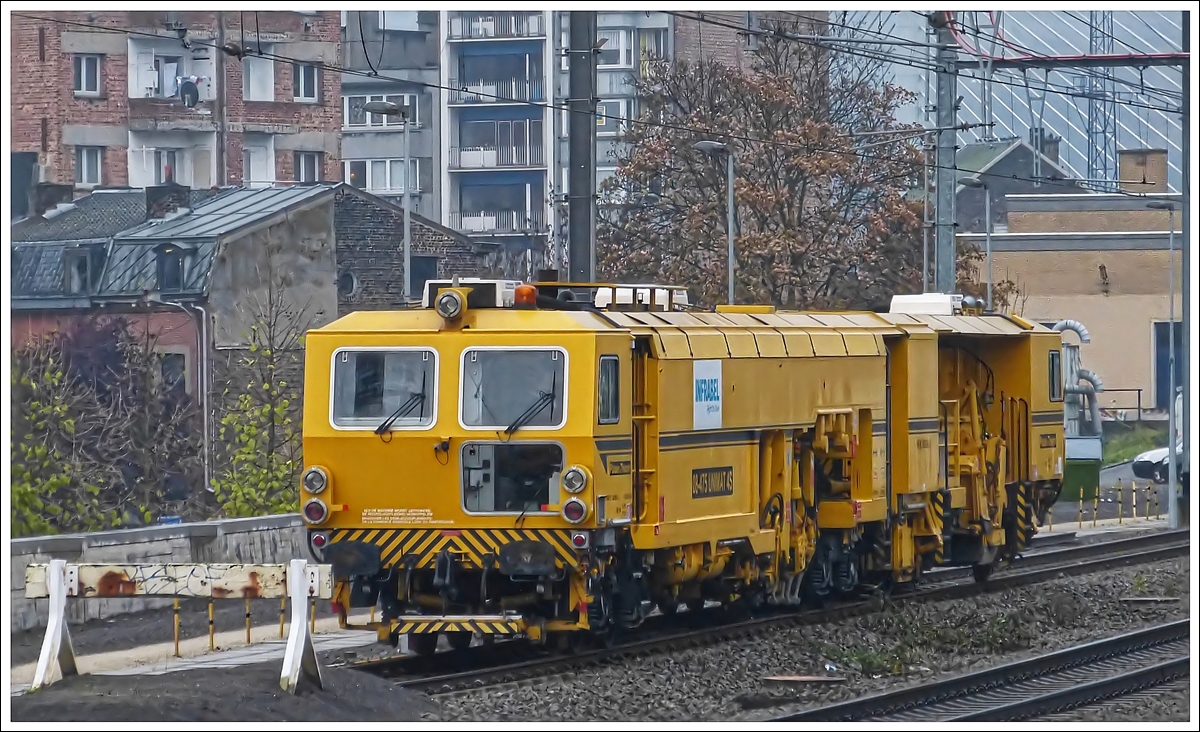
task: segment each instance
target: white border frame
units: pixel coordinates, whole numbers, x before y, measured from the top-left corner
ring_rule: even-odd
[[[542,439],[520,440],[516,442],[494,439],[468,440],[463,441],[460,446],[459,478],[460,488],[460,506],[464,514],[471,516],[561,516],[561,507],[566,501],[562,499],[564,489],[561,482],[563,473],[577,463],[571,463],[567,460],[568,452],[562,442],[556,439]],[[550,499],[557,496],[560,501],[558,510],[550,511],[471,511],[465,506],[466,492],[466,470],[463,466],[463,454],[468,445],[483,445],[504,446],[513,444],[524,446],[539,445],[554,445],[560,449],[562,456],[562,469],[559,474],[559,482],[557,495],[552,487],[549,494]],[[568,498],[575,497],[579,494],[567,494]]]
[[[373,432],[377,426],[341,426],[334,421],[334,402],[336,394],[336,365],[339,354],[346,352],[412,352],[433,354],[434,376],[431,421],[428,425],[405,425],[393,424],[388,431],[426,432],[433,429],[438,422],[440,375],[440,355],[436,349],[424,346],[346,346],[335,349],[330,359],[328,414],[329,425],[335,430],[343,432]]]
[[[564,379],[561,391],[562,399],[562,417],[558,425],[542,426],[522,426],[519,430],[535,432],[548,432],[562,430],[567,423],[569,414],[568,395],[570,380],[570,362],[569,355],[565,348],[558,346],[493,346],[472,346],[465,348],[460,354],[459,388],[457,418],[461,429],[476,432],[490,432],[503,431],[508,425],[469,426],[464,421],[462,411],[465,406],[464,392],[465,374],[465,361],[467,353],[475,351],[556,351],[564,358]]]

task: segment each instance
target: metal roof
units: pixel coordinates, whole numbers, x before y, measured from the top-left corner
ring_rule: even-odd
[[[144,189],[109,189],[95,191],[58,208],[56,213],[50,211],[48,216],[29,217],[13,224],[10,230],[13,242],[40,242],[91,239],[107,239],[146,221],[146,195]],[[214,194],[208,190],[189,191],[191,203],[194,207]]]
[[[113,240],[116,245],[164,241],[197,240],[215,240],[255,222],[272,216],[292,206],[323,195],[335,189],[340,183],[328,184],[301,185],[282,188],[236,189],[197,206],[189,212],[175,218],[159,221],[152,221],[122,233]]]

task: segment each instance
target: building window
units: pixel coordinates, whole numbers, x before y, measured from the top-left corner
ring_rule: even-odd
[[[89,258],[87,251],[76,251],[68,254],[64,260],[64,288],[67,295],[82,295],[87,293],[90,283]]]
[[[345,182],[361,189],[376,193],[403,193],[406,189],[406,182],[404,174],[404,158],[392,159],[354,160],[343,161]],[[411,190],[419,191],[419,160],[410,156],[409,165],[410,179],[413,185]]]
[[[347,298],[351,297],[357,292],[359,283],[355,274],[348,270],[343,270],[339,275],[337,283],[338,293],[341,296]]]
[[[1154,386],[1155,408],[1162,410],[1169,410],[1170,387],[1171,323],[1160,321],[1153,324],[1154,346]],[[1183,361],[1183,337],[1182,322],[1177,320],[1173,322],[1174,338],[1174,359],[1175,385],[1177,389],[1184,385]]]
[[[171,352],[169,353],[159,353],[161,385],[163,389],[167,394],[178,397],[184,395],[187,389],[186,354]]]
[[[74,91],[76,95],[99,95],[100,62],[101,58],[99,55],[84,55],[76,54],[73,59],[74,69]]]
[[[438,279],[438,256],[410,256],[411,265],[410,286],[412,293],[417,296],[424,292],[426,284],[429,280]]]
[[[184,253],[180,248],[167,245],[159,248],[156,255],[157,259],[157,270],[158,288],[160,292],[178,292],[183,289],[184,271]]]
[[[178,151],[171,149],[159,149],[155,150],[156,172],[155,182],[157,186],[176,181],[178,172],[177,163],[178,157]]]
[[[414,11],[378,11],[378,25],[380,30],[397,31],[410,31],[414,32],[419,30],[418,23],[418,12]]]
[[[418,95],[412,94],[395,94],[391,95],[349,95],[344,97],[343,127],[348,128],[387,127],[400,129],[403,125],[403,117],[383,115],[366,112],[363,108],[368,101],[387,101],[402,107],[409,106],[413,127],[419,127],[420,116],[419,112]]]
[[[619,384],[619,361],[617,356],[601,356],[599,366],[598,397],[598,420],[600,424],[613,424],[619,422],[620,417]]]
[[[295,102],[315,103],[318,99],[318,79],[317,66],[310,64],[303,64],[295,63],[293,67],[293,80],[294,98]]]
[[[597,113],[596,128],[598,136],[612,136],[618,134],[626,129],[626,121],[630,119],[630,100],[623,99],[604,100],[597,103]]]
[[[243,101],[274,101],[274,65],[272,59],[249,55],[243,59]],[[264,53],[270,53],[269,49],[264,46]]]
[[[1051,402],[1059,402],[1063,401],[1063,394],[1064,384],[1061,363],[1061,351],[1052,349],[1049,353],[1049,398]]]
[[[103,147],[81,147],[76,147],[76,171],[75,180],[78,185],[100,185],[102,176]]]
[[[294,164],[295,170],[295,178],[296,182],[313,183],[320,181],[321,153],[315,152],[296,152]]]
[[[597,32],[597,40],[607,40],[600,50],[597,61],[598,68],[633,67],[632,42],[632,30],[602,30]]]
[[[182,58],[178,56],[155,56],[153,62],[155,81],[154,96],[162,98],[170,98],[175,96],[178,91],[177,78],[184,75]]]
[[[649,70],[649,65],[652,60],[663,59],[667,57],[667,33],[665,29],[642,29],[638,31],[639,43],[639,62],[641,75],[645,76]]]

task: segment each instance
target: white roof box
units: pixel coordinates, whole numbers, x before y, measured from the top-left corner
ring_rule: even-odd
[[[686,306],[688,302],[688,295],[686,289],[670,289],[654,285],[620,285],[622,286],[601,287],[597,288],[594,301],[595,307],[602,308],[614,304],[614,290],[615,292],[615,305],[631,305],[635,303],[650,305],[667,311],[673,306]],[[653,301],[651,304],[651,291],[653,291]]]
[[[427,308],[432,307],[432,303],[440,291],[447,288],[459,286],[472,288],[472,292],[468,297],[468,306],[474,308],[512,308],[515,302],[515,289],[521,283],[515,280],[485,279],[474,277],[458,277],[456,285],[454,280],[428,280],[423,294],[422,307]]]
[[[930,293],[910,295],[896,295],[891,299],[890,314],[935,315],[952,315],[961,314],[962,308],[963,294]]]

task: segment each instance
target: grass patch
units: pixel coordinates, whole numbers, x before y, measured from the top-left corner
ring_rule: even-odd
[[[1107,466],[1134,459],[1139,453],[1166,446],[1166,431],[1149,427],[1138,424],[1128,431],[1114,432],[1105,439],[1104,450],[1104,464]]]

